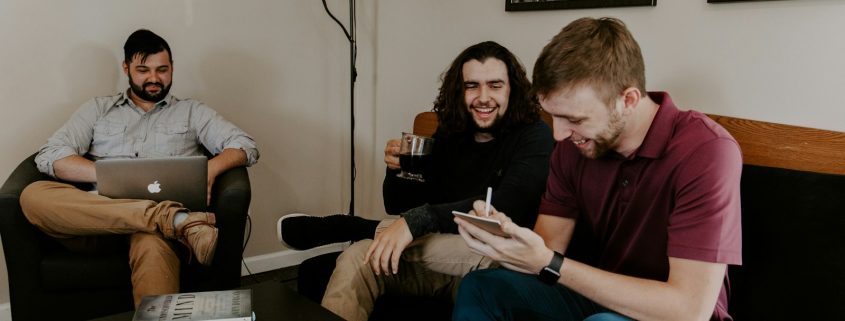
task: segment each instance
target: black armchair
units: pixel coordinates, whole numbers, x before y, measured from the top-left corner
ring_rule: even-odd
[[[53,179],[37,171],[33,155],[21,163],[12,173],[0,189],[0,230],[8,273],[12,316],[15,321],[42,320],[84,320],[115,313],[131,310],[133,306],[127,251],[110,251],[106,253],[77,253],[69,251],[29,223],[23,215],[19,203],[20,192],[33,181]],[[216,214],[219,235],[217,251],[211,265],[206,267],[194,262],[189,264],[186,258],[181,262],[181,291],[203,291],[229,289],[239,286],[245,224],[251,193],[249,178],[246,168],[241,167],[229,170],[217,178],[213,187],[210,211]],[[117,244],[126,244],[125,237],[118,235],[103,236],[122,239]]]

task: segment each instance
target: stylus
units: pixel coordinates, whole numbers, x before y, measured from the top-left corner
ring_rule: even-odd
[[[486,197],[484,213],[485,216],[489,216],[490,214],[490,210],[492,194],[492,187],[488,187]]]

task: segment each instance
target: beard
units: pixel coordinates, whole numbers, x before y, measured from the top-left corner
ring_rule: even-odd
[[[480,133],[489,133],[494,134],[499,132],[503,126],[503,116],[497,113],[492,122],[489,126],[483,127],[479,125],[477,121],[473,118],[470,113],[470,117],[472,120],[472,131]]]
[[[130,88],[133,93],[138,97],[146,101],[155,103],[161,100],[167,96],[172,85],[172,83],[165,86],[161,83],[155,82],[147,82],[142,85],[135,84],[130,77],[129,82]],[[161,89],[159,91],[154,93],[146,90],[145,88],[153,85],[157,86]]]
[[[587,150],[579,149],[582,155],[591,159],[596,159],[604,156],[615,147],[625,125],[625,122],[619,112],[614,110],[610,112],[610,117],[607,128],[593,139],[593,150]]]

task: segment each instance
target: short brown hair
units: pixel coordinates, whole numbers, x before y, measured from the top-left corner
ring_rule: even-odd
[[[605,17],[606,18],[583,18],[573,21],[565,27],[544,47],[535,64],[533,75],[533,94],[544,96],[558,89],[569,89],[582,85],[592,85],[603,100],[609,103],[626,88],[635,87],[645,94],[645,75],[643,58],[639,46],[623,22],[617,19]]]

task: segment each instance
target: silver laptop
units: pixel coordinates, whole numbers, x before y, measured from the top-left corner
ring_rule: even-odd
[[[203,156],[192,156],[190,157],[157,158],[119,159],[105,159],[96,161],[97,189],[99,194],[110,198],[131,199],[147,199],[157,201],[162,201],[166,200],[179,202],[192,211],[206,211],[207,191],[207,158]]]

